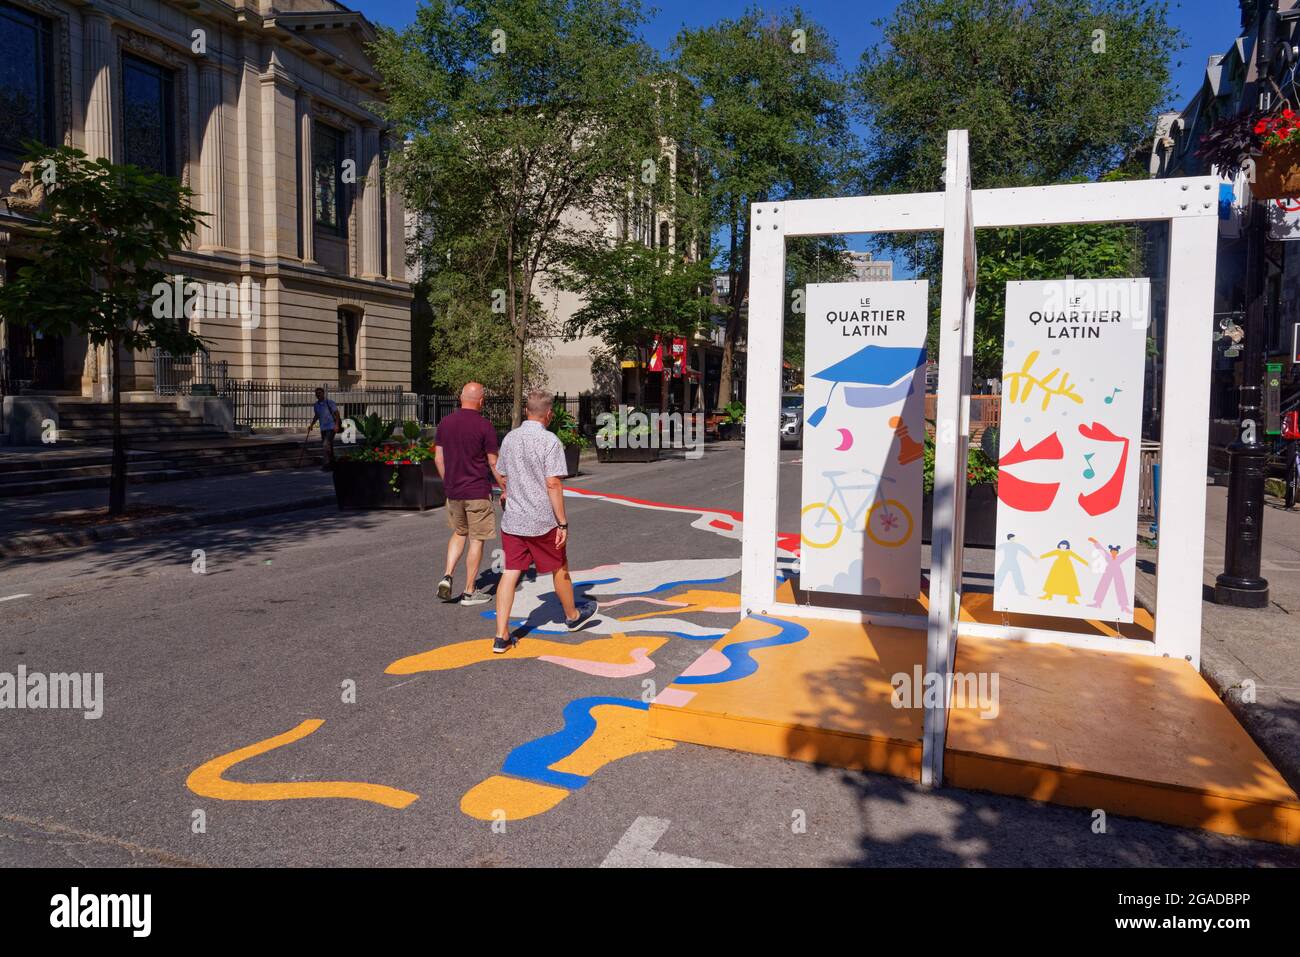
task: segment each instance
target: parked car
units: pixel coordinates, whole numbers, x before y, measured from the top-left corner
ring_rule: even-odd
[[[781,402],[780,425],[780,443],[782,448],[802,448],[802,442],[804,423],[804,396],[799,393],[787,393],[782,396]]]

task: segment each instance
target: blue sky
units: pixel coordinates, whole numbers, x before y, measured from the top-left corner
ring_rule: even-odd
[[[1225,51],[1239,32],[1240,14],[1236,0],[1185,0],[1169,3],[1170,21],[1182,30],[1187,47],[1175,57],[1173,94],[1166,108],[1181,108],[1201,86],[1208,56]],[[827,28],[836,39],[841,64],[848,70],[856,66],[863,51],[880,40],[880,32],[872,22],[888,17],[897,5],[896,0],[804,0],[798,4],[807,16]],[[777,11],[796,5],[792,3],[757,3],[752,0],[660,0],[656,4],[646,0],[645,6],[657,10],[645,27],[644,38],[655,48],[665,53],[682,27],[699,28],[720,20],[737,17],[751,6]],[[372,21],[396,27],[407,25],[415,18],[416,0],[341,0],[344,4],[364,13]],[[848,247],[855,250],[872,249],[877,244],[867,236],[849,237]],[[896,278],[913,278],[903,262],[895,262]]]
[[[1170,20],[1182,30],[1189,45],[1177,58],[1182,63],[1173,70],[1176,87],[1173,105],[1182,106],[1200,85],[1208,55],[1224,52],[1238,32],[1239,14],[1236,0],[1184,0],[1170,4]],[[897,4],[886,0],[806,0],[800,4],[806,14],[827,28],[837,38],[841,62],[850,68],[856,64],[863,50],[879,40],[879,32],[871,22],[889,15]],[[660,0],[650,5],[658,10],[645,30],[645,39],[656,48],[665,51],[681,27],[701,27],[721,19],[737,16],[753,3],[749,0]],[[416,0],[343,0],[344,4],[358,10],[373,21],[399,27],[413,21]],[[787,4],[756,4],[774,10],[786,8]]]

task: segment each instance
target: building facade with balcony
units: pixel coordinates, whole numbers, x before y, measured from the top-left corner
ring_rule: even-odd
[[[1262,348],[1266,361],[1283,365],[1284,394],[1300,391],[1300,365],[1291,361],[1300,335],[1300,210],[1294,200],[1274,200],[1262,205],[1251,201],[1250,186],[1244,173],[1220,185],[1219,222],[1213,327],[1204,332],[1215,340],[1210,407],[1212,460],[1223,463],[1218,451],[1238,436],[1238,400],[1242,377],[1241,353],[1248,305],[1247,217],[1263,210],[1268,218],[1262,258],[1264,319]],[[1155,177],[1202,175],[1218,172],[1197,155],[1203,137],[1217,119],[1253,109],[1246,99],[1248,85],[1256,80],[1255,47],[1258,34],[1255,4],[1242,4],[1241,33],[1225,43],[1225,52],[1209,56],[1200,87],[1184,108],[1159,115],[1148,158],[1150,174]],[[1280,0],[1276,36],[1289,48],[1300,44],[1300,4],[1295,0]],[[1167,268],[1168,234],[1162,229],[1150,235],[1147,252],[1151,275],[1163,275]],[[1300,101],[1294,65],[1278,90],[1293,106]],[[1157,316],[1163,308],[1163,288],[1153,285],[1153,301]],[[1163,374],[1159,358],[1164,353],[1162,340],[1151,361],[1156,377]],[[1148,416],[1147,431],[1156,434],[1153,416]],[[1155,335],[1164,336],[1159,325]]]
[[[230,377],[255,381],[410,389],[411,292],[407,279],[403,203],[383,173],[391,143],[373,107],[384,95],[365,48],[375,32],[364,16],[327,0],[0,0],[0,196],[0,263],[7,278],[32,259],[26,241],[31,212],[40,204],[40,185],[20,161],[24,139],[75,146],[92,157],[127,162],[176,177],[196,192],[194,205],[208,215],[187,247],[170,257],[165,270],[210,290],[184,321],[208,343],[211,360],[225,361]],[[10,377],[28,391],[107,398],[109,375],[106,351],[78,336],[44,336],[11,317],[0,323],[0,340]],[[137,352],[120,356],[123,392],[153,392],[154,356]],[[221,295],[237,293],[238,309]]]

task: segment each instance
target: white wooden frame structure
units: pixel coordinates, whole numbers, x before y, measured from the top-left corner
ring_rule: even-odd
[[[966,131],[949,131],[944,192],[759,203],[752,205],[741,613],[856,621],[927,629],[927,672],[949,680],[958,636],[1003,638],[1181,658],[1199,669],[1213,300],[1217,236],[1217,180],[1211,176],[971,191]],[[1141,221],[1169,223],[1169,265],[1167,285],[1155,641],[958,621],[964,532],[964,467],[968,437],[976,270],[974,229]],[[786,236],[940,231],[944,234],[929,617],[801,605],[777,600],[776,544]],[[925,713],[923,782],[940,783],[947,707]]]

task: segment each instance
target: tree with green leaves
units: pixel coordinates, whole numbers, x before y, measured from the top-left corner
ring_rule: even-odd
[[[440,236],[487,245],[492,262],[499,262],[503,287],[492,291],[492,306],[499,304],[511,339],[514,422],[520,421],[530,341],[546,330],[536,307],[541,279],[557,266],[556,256],[570,238],[602,222],[629,188],[647,158],[653,166],[661,150],[653,120],[657,95],[655,56],[636,34],[644,18],[637,0],[430,0],[419,8],[414,25],[403,31],[381,30],[372,51],[389,95],[383,111],[407,141],[393,168],[409,207],[419,211],[435,244],[422,257],[431,268],[439,269]]]
[[[840,236],[817,236],[788,238],[786,254],[786,287],[783,356],[794,370],[802,369],[805,358],[805,332],[806,286],[810,283],[825,283],[851,281],[854,275],[844,238]]]
[[[691,259],[668,247],[652,247],[634,239],[611,243],[594,243],[573,257],[560,282],[560,287],[579,294],[583,302],[566,323],[564,333],[569,339],[589,335],[599,336],[619,358],[637,359],[644,369],[655,340],[665,343],[676,337],[693,338],[707,317],[712,268],[707,259]],[[644,377],[638,377],[637,405],[643,405]],[[666,403],[667,393],[661,394],[661,404]]]
[[[733,357],[741,331],[743,304],[749,286],[751,205],[755,203],[839,194],[853,175],[857,159],[856,139],[849,128],[848,90],[840,71],[834,43],[827,31],[796,8],[775,17],[754,8],[739,17],[696,30],[682,30],[674,43],[675,67],[692,85],[701,104],[695,134],[702,170],[702,190],[709,200],[711,217],[723,244],[718,261],[730,280],[718,402],[725,405],[731,398]]]
[[[116,165],[103,158],[92,161],[74,147],[35,147],[26,158],[44,188],[44,202],[24,229],[19,245],[35,261],[20,268],[15,281],[0,286],[0,313],[8,322],[24,324],[51,334],[63,335],[76,328],[94,345],[108,347],[113,417],[113,446],[108,513],[116,516],[125,510],[127,469],[126,447],[121,427],[120,353],[157,347],[178,354],[189,354],[202,347],[202,339],[182,328],[174,309],[157,309],[156,287],[171,288],[162,266],[168,255],[181,249],[194,233],[203,214],[192,207],[193,192],[172,178],[129,165]]]
[[[1165,4],[1128,0],[903,0],[888,19],[878,22],[882,41],[865,51],[853,79],[856,105],[869,129],[867,183],[872,193],[933,191],[940,186],[948,129],[969,130],[972,187],[987,188],[1049,184],[1096,177],[1122,165],[1137,145],[1149,141],[1157,114],[1170,95],[1170,55],[1183,46],[1177,29],[1168,23]]]
[[[869,130],[865,182],[870,193],[928,192],[940,188],[948,129],[969,130],[972,187],[993,188],[1146,176],[1136,159],[1170,93],[1170,56],[1183,45],[1177,29],[1168,23],[1165,4],[1128,0],[905,0],[881,23],[882,42],[865,52],[853,78],[855,105]],[[1129,276],[1141,270],[1141,240],[1137,230],[1125,224],[980,231],[976,237],[980,282],[976,296],[975,376],[996,377],[1001,371],[1005,281],[1014,280]],[[893,246],[922,275],[938,276],[941,252],[937,236],[903,238]]]

